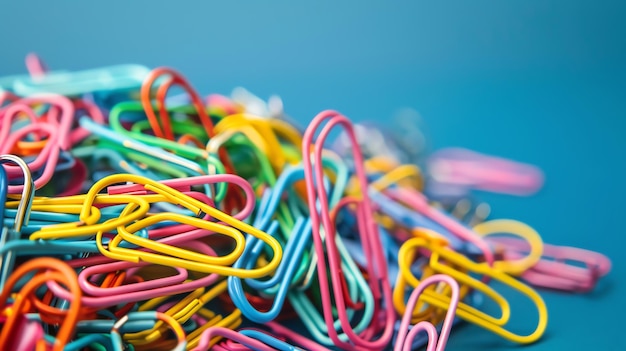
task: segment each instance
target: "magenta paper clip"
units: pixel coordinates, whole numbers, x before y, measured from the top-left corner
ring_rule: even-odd
[[[540,261],[521,275],[523,279],[534,286],[574,292],[587,292],[592,290],[599,279],[610,271],[611,267],[610,259],[599,253],[578,248],[543,244],[543,256]],[[528,243],[521,239],[506,237],[490,237],[486,239],[504,250],[504,259],[513,260],[523,257],[529,250]],[[580,262],[581,266],[572,265],[573,262]]]
[[[468,190],[474,189],[514,195],[530,195],[538,191],[543,186],[544,176],[540,169],[534,166],[476,152],[461,148],[448,148],[436,152],[429,158],[427,166],[429,172],[435,183],[451,186],[457,190],[464,188]]]

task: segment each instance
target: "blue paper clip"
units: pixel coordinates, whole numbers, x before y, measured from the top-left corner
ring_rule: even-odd
[[[139,88],[150,71],[147,67],[141,65],[130,64],[73,72],[48,72],[44,75],[33,79],[29,76],[21,76],[13,78],[12,89],[16,94],[26,96],[38,93],[54,93],[67,96],[77,96],[93,92],[122,91],[135,90]]]

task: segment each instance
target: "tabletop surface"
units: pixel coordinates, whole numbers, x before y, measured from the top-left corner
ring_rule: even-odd
[[[620,313],[626,311],[624,299],[625,256],[622,245],[626,243],[622,225],[625,194],[626,118],[625,114],[626,80],[626,2],[569,0],[482,1],[437,2],[303,2],[271,1],[230,4],[169,1],[134,2],[116,1],[54,4],[42,1],[14,1],[0,5],[0,76],[25,72],[23,61],[26,52],[37,52],[52,69],[83,69],[122,63],[139,63],[151,67],[166,65],[180,70],[202,93],[228,93],[236,86],[243,86],[262,97],[279,93],[289,114],[304,123],[322,109],[335,108],[355,120],[389,119],[401,107],[417,110],[425,125],[430,147],[461,146],[538,165],[546,174],[546,186],[534,197],[522,198],[484,194],[479,195],[493,206],[493,218],[511,218],[523,221],[537,229],[547,242],[586,248],[607,254],[613,261],[613,271],[589,294],[579,295],[542,291],[549,310],[549,324],[544,338],[524,350],[588,349],[624,350],[626,343],[619,330]],[[448,350],[514,349],[518,347],[474,326],[466,325],[453,329]],[[533,310],[523,309],[513,317],[511,329],[528,332],[536,318]],[[510,295],[513,304],[525,304],[522,297]]]

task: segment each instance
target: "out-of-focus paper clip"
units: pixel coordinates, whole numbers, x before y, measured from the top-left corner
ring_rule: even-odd
[[[54,280],[64,285],[70,290],[72,295],[69,308],[65,310],[66,316],[57,333],[52,347],[53,351],[62,351],[67,343],[71,340],[81,307],[81,299],[82,293],[78,285],[76,274],[73,269],[60,260],[44,257],[39,257],[26,262],[13,271],[0,295],[0,309],[6,318],[0,334],[0,344],[9,349],[19,349],[22,342],[29,342],[33,339],[24,338],[26,335],[20,335],[19,330],[32,330],[31,326],[18,325],[25,322],[23,317],[30,307],[29,301],[37,289],[48,281]],[[16,284],[28,273],[42,271],[31,278],[19,291],[12,305],[8,308],[7,303],[10,295]],[[37,339],[36,344],[37,349],[47,349],[45,339]]]
[[[0,95],[5,92],[13,91],[14,85],[16,81],[21,80],[35,79],[39,78],[45,74],[49,72],[45,64],[37,55],[33,53],[28,53],[25,58],[25,64],[27,69],[29,73],[27,74],[15,75],[0,77]],[[57,70],[53,72],[57,74],[68,72],[63,70]],[[0,107],[2,104],[2,98],[0,98]]]
[[[544,244],[542,253],[536,263],[520,274],[521,278],[533,286],[566,291],[579,292],[589,292],[595,287],[600,277],[605,275],[611,270],[611,261],[605,256],[599,253],[579,248]],[[524,260],[527,255],[532,255],[532,247],[526,241],[515,238],[497,237],[487,239],[497,247],[504,250],[503,255],[505,260],[512,261]],[[578,265],[573,264],[578,261]]]
[[[173,165],[177,166],[188,174],[193,176],[206,174],[206,171],[199,165],[197,163],[174,154],[165,151],[159,148],[147,145],[129,136],[127,137],[120,135],[105,127],[98,124],[87,118],[80,118],[80,125],[84,128],[99,136],[125,148],[130,151],[144,154],[165,161],[170,167]]]
[[[281,144],[276,134],[267,120],[256,116],[243,114],[225,116],[215,127],[215,132],[218,134],[227,132],[240,132],[248,137],[253,144],[261,150],[267,156],[271,155],[270,161],[275,172],[281,172],[285,166],[286,160],[281,148]]]
[[[16,94],[26,96],[41,93],[53,93],[68,96],[79,96],[84,94],[96,92],[119,91],[126,91],[139,88],[149,72],[148,68],[144,66],[132,64],[127,64],[74,72],[60,71],[50,71],[37,77],[20,77],[13,80],[13,90]]]
[[[534,193],[542,187],[544,178],[542,173],[537,167],[494,156],[487,155],[461,148],[450,148],[437,151],[431,155],[428,161],[428,170],[437,189],[429,189],[430,194],[438,190],[451,191],[444,188],[459,189],[460,194],[473,189],[516,195],[529,195]]]
[[[533,228],[521,222],[510,220],[498,219],[500,220],[492,220],[481,223],[473,227],[474,232],[484,237],[489,235],[500,234],[514,235],[523,238],[527,244],[528,252],[527,256],[518,255],[515,259],[511,257],[504,251],[505,260],[498,260],[493,263],[494,268],[498,269],[506,273],[517,276],[522,274],[537,264],[542,256],[544,246],[540,236]],[[496,245],[496,253],[498,248]]]
[[[141,87],[141,100],[151,126],[156,136],[170,140],[174,140],[174,136],[171,127],[171,118],[165,108],[165,97],[168,91],[174,84],[178,85],[188,93],[194,106],[195,106],[202,125],[209,137],[213,137],[213,123],[204,108],[202,99],[196,91],[189,83],[184,76],[175,70],[165,67],[159,67],[149,71]],[[156,95],[157,99],[157,107],[159,114],[158,119],[153,109],[151,95],[153,86],[159,78],[165,78],[165,81],[158,87]]]
[[[21,99],[6,107],[0,109],[0,118],[2,122],[0,129],[0,153],[14,153],[14,148],[19,147],[21,139],[29,135],[47,135],[48,139],[43,145],[37,144],[37,148],[42,147],[33,161],[27,162],[32,172],[42,170],[42,174],[34,181],[37,189],[43,187],[51,178],[59,161],[60,151],[68,151],[71,145],[70,134],[74,116],[74,107],[71,101],[64,96],[51,94],[41,94]],[[22,113],[26,113],[33,122],[16,130],[11,132],[11,124],[15,117]],[[50,108],[46,121],[40,121],[30,106],[34,104],[47,104]],[[22,172],[15,167],[6,166],[5,169],[10,178]],[[21,186],[11,186],[9,189],[10,193],[17,193],[21,191]]]

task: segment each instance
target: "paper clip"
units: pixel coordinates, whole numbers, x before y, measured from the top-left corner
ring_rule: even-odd
[[[524,239],[529,245],[528,255],[524,257],[518,257],[514,259],[507,255],[506,260],[499,260],[494,262],[493,267],[511,275],[519,276],[537,264],[541,257],[544,249],[544,246],[540,236],[535,230],[524,223],[512,220],[501,220],[492,220],[481,223],[473,227],[473,231],[484,237],[489,235],[500,234],[516,235]]]
[[[427,351],[444,351],[449,336],[460,295],[458,283],[448,275],[437,274],[422,280],[412,293],[407,304],[407,309],[402,319],[395,345],[394,351],[411,351],[414,338],[421,331],[426,331],[428,335],[428,342]],[[421,294],[427,287],[439,283],[446,283],[451,289],[450,303],[439,336],[435,327],[432,323],[426,321],[422,321],[415,325],[409,332],[408,328],[412,317],[412,312],[416,305]]]
[[[483,154],[462,148],[448,148],[436,152],[428,159],[428,169],[435,183],[443,184],[447,187],[458,187],[462,189],[475,189],[515,195],[529,195],[539,190],[543,184],[543,174],[539,169],[531,165],[516,162],[502,158]]]
[[[460,301],[456,312],[457,316],[482,327],[511,341],[526,344],[538,340],[544,332],[547,325],[547,311],[544,301],[534,290],[498,269],[493,268],[483,263],[476,263],[442,245],[440,241],[425,240],[422,236],[407,240],[402,246],[399,253],[401,274],[411,285],[416,286],[420,283],[410,270],[412,258],[416,250],[420,248],[429,250],[431,254],[428,265],[435,272],[450,275],[462,285],[467,285],[482,292],[493,299],[500,305],[502,314],[500,318],[495,318],[465,304]],[[510,315],[510,308],[506,300],[492,288],[472,277],[442,263],[443,262],[460,267],[470,272],[487,276],[505,284],[525,295],[533,302],[537,309],[538,315],[538,322],[533,332],[527,335],[518,335],[502,327],[508,322]],[[449,304],[448,296],[433,295],[428,289],[422,295],[425,302],[442,309]]]
[[[134,175],[122,175],[109,176],[95,184],[90,191],[85,206],[90,206],[96,193],[108,184],[124,181],[131,181],[145,186],[146,190],[154,191],[163,196],[172,202],[182,205],[198,214],[203,213],[222,221],[232,227],[192,217],[163,213],[145,218],[128,226],[118,226],[118,235],[106,250],[103,246],[99,246],[102,253],[116,259],[136,262],[141,259],[150,262],[166,265],[172,265],[209,273],[214,272],[229,275],[238,275],[244,277],[257,277],[265,275],[274,270],[279,263],[282,256],[282,248],[277,240],[265,233],[218,210],[194,199],[160,183]],[[213,231],[217,231],[232,237],[238,245],[232,255],[219,259],[207,257],[195,254],[156,242],[149,241],[132,235],[132,232],[146,226],[155,224],[164,220],[175,220],[187,224]],[[221,260],[225,264],[231,263],[240,255],[243,248],[244,239],[239,230],[249,233],[265,242],[273,250],[273,256],[270,262],[262,268],[246,269],[238,269],[226,266],[214,265]],[[143,251],[129,250],[117,246],[122,238],[127,241],[162,252],[167,252],[170,256],[155,254]],[[99,242],[102,235],[100,230],[97,236]],[[190,259],[181,259],[175,257],[186,257]],[[129,210],[122,212],[126,215]]]
[[[363,159],[350,120],[334,111],[324,111],[315,117],[305,132],[302,144],[308,200],[315,246],[318,257],[318,272],[320,288],[323,303],[324,317],[331,338],[336,345],[343,347],[372,348],[381,348],[388,344],[392,336],[395,314],[393,310],[391,290],[387,275],[386,260],[382,251],[376,225],[371,217],[372,207],[366,190],[368,186],[363,167]],[[341,286],[342,280],[339,274],[339,260],[335,239],[335,228],[331,221],[326,192],[321,189],[323,176],[321,152],[324,142],[332,128],[337,124],[342,125],[351,139],[355,170],[362,190],[361,199],[354,201],[358,208],[357,213],[359,217],[359,232],[364,249],[372,259],[368,261],[368,280],[374,296],[376,314],[380,313],[384,314],[384,327],[373,325],[374,330],[383,332],[376,341],[367,340],[353,331],[346,311],[346,303]],[[322,240],[319,230],[322,223],[324,231],[333,289],[338,314],[343,329],[353,344],[340,340],[334,328],[326,266]],[[313,139],[315,131],[324,120],[328,120],[314,144]],[[314,145],[315,170],[313,170],[310,154],[311,145]],[[381,320],[380,316],[376,316],[376,321]]]
[[[28,307],[29,296],[38,288],[47,281],[54,280],[62,283],[70,289],[72,296],[69,308],[65,311],[66,315],[59,329],[52,350],[57,351],[62,351],[72,337],[81,307],[81,299],[82,293],[76,279],[76,273],[62,261],[51,258],[42,257],[30,260],[19,266],[9,277],[5,286],[0,295],[0,307],[7,317],[0,334],[0,344],[12,349],[20,342],[21,337],[14,334],[19,319]],[[11,312],[7,312],[7,301],[12,290],[19,280],[27,273],[35,270],[44,270],[44,272],[37,274],[24,285],[10,308]],[[45,340],[40,338],[37,342],[37,348],[45,348]]]
[[[242,282],[236,277],[228,277],[229,292],[236,306],[241,309],[243,314],[248,318],[259,323],[264,323],[274,319],[278,315],[289,290],[292,285],[300,280],[305,273],[311,258],[305,251],[310,245],[308,238],[311,232],[310,221],[298,216],[294,225],[289,227],[290,232],[286,238],[284,256],[291,259],[282,261],[272,278],[262,281],[246,279],[246,283],[253,288],[267,293],[271,289],[270,294],[275,295],[273,304],[267,311],[261,312],[255,309],[247,300],[244,294]],[[272,221],[273,216],[280,207],[280,201],[287,187],[304,178],[304,169],[300,167],[288,167],[278,179],[272,190],[267,190],[262,201],[253,225],[261,230],[272,232],[271,227],[277,223]],[[257,260],[262,251],[262,243],[253,238],[249,238],[247,246],[239,260],[235,264],[235,266],[249,266]]]
[[[149,289],[136,289],[136,291],[129,291],[124,294],[113,294],[90,296],[82,296],[82,303],[86,306],[103,308],[131,302],[136,302],[148,299],[178,294],[192,291],[201,287],[212,285],[220,278],[215,274],[210,274],[194,280],[188,281],[175,285],[166,285]],[[136,263],[125,262],[105,261],[105,263],[98,263],[103,266],[93,270],[104,272],[114,272],[118,269],[124,269],[130,267],[137,267]],[[215,251],[209,246],[197,241],[190,241],[189,245],[194,247],[194,249],[206,255],[216,255]],[[69,297],[67,291],[58,285],[51,283],[47,287],[57,296],[64,299]],[[94,259],[90,257],[89,259],[79,259],[70,261],[70,265],[79,267],[83,266]],[[92,284],[85,279],[87,276],[81,273],[79,276],[79,284],[88,285]]]
[[[600,277],[607,275],[611,268],[611,261],[605,256],[599,253],[578,248],[544,244],[542,253],[536,263],[519,274],[523,280],[534,286],[559,290],[577,292],[589,292],[595,287]],[[487,239],[497,247],[504,250],[503,255],[504,259],[508,261],[524,260],[525,255],[532,255],[533,246],[524,240],[504,237],[505,238],[496,237]],[[584,266],[577,266],[571,262],[578,262]]]
[[[79,96],[84,94],[96,92],[121,91],[135,89],[139,87],[149,71],[145,66],[130,64],[74,72],[58,71],[49,71],[35,77],[19,77],[15,79],[12,86],[16,94],[25,96],[42,93],[53,93],[68,96]]]

